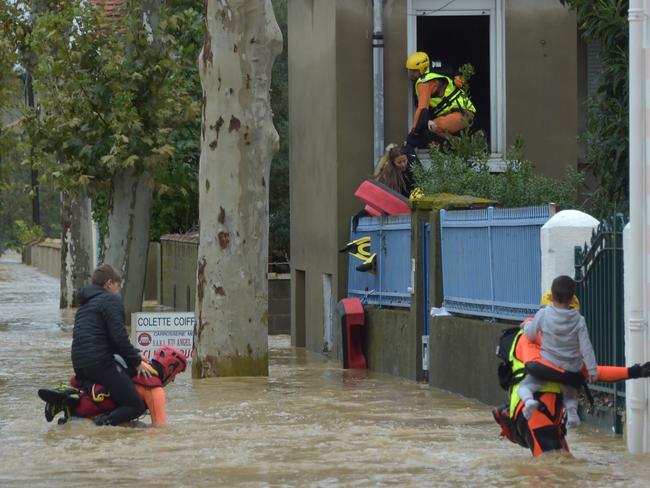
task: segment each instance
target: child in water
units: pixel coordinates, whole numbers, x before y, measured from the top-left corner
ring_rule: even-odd
[[[551,288],[551,304],[539,310],[533,320],[524,324],[524,333],[529,340],[536,342],[539,331],[542,335],[541,357],[553,365],[568,372],[580,372],[585,364],[589,377],[589,383],[597,380],[597,364],[584,317],[575,309],[571,307],[575,295],[576,285],[574,280],[568,276],[559,276],[553,280]],[[533,396],[546,382],[529,373],[521,382],[517,392],[524,405],[523,414],[527,419],[540,404]],[[561,384],[567,418],[567,426],[576,427],[580,425],[580,419],[577,412],[577,391],[575,387]]]

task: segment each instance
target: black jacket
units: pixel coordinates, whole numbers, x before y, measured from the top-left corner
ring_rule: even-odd
[[[113,361],[113,354],[120,354],[130,367],[136,367],[141,361],[139,351],[130,343],[125,326],[123,304],[120,296],[112,294],[102,287],[91,284],[79,290],[78,297],[81,305],[76,312],[71,353],[73,366],[76,371],[82,368],[105,365],[110,366]]]

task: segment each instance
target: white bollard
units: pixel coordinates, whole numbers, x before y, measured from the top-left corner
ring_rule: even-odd
[[[598,225],[599,221],[586,213],[576,210],[563,210],[556,214],[543,225],[540,232],[541,256],[541,289],[543,293],[550,289],[551,284],[554,278],[561,275],[566,275],[574,277],[574,246],[584,246],[585,242],[590,243],[592,232]]]

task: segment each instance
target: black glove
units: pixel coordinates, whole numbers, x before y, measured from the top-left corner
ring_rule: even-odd
[[[650,377],[650,362],[647,362],[642,365],[636,364],[628,368],[628,379],[635,379],[644,377]]]

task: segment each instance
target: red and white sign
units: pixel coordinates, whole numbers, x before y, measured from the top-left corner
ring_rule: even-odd
[[[131,327],[132,332],[131,337],[132,341],[142,352],[145,358],[151,359],[155,350],[159,347],[165,345],[175,347],[184,353],[191,363],[195,318],[193,312],[142,312],[132,314]]]

